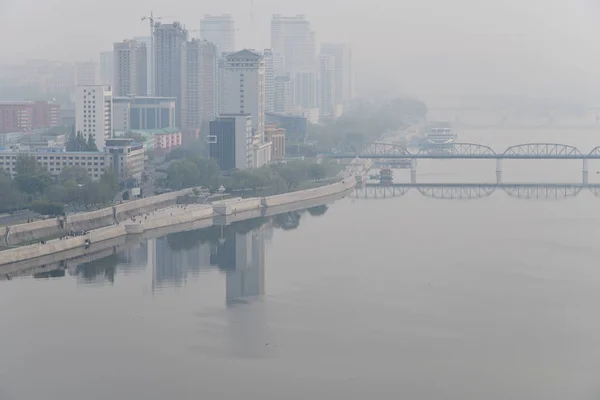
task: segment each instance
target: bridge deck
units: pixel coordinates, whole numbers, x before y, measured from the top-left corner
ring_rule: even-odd
[[[591,189],[600,188],[600,183],[585,184],[583,183],[397,183],[389,184],[367,183],[363,186],[369,187],[388,188],[425,188],[432,187],[477,188],[528,188],[536,187],[557,188],[587,188]]]

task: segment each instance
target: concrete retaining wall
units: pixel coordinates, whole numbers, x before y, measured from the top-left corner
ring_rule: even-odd
[[[172,225],[177,225],[199,220],[213,217],[213,208],[209,205],[199,207],[195,207],[183,213],[178,213],[174,215],[155,216],[146,220],[142,220],[140,224],[143,228],[144,231],[160,228]]]
[[[260,209],[263,202],[263,198],[242,198],[238,197],[236,198],[230,199],[213,202],[212,204],[215,214],[222,215],[229,215],[234,213]]]
[[[262,198],[262,205],[266,207],[274,207],[312,199],[332,195],[350,189],[356,185],[356,181],[353,177],[344,179],[340,182],[315,188],[272,196]]]
[[[185,195],[191,192],[194,189],[190,188],[174,192],[167,193],[142,199],[130,201],[119,205],[115,206],[117,220],[122,221],[140,215],[149,213],[158,209],[165,208],[176,204],[177,198]]]
[[[10,226],[6,240],[6,245],[16,245],[16,244],[40,239],[50,237],[60,236],[62,232],[61,227],[61,222],[57,217],[52,219],[42,220],[28,223]]]
[[[7,250],[0,252],[0,265],[12,263],[19,261],[47,256],[54,253],[58,253],[80,247],[84,248],[86,239],[90,239],[91,244],[90,249],[94,247],[94,244],[121,236],[126,234],[125,225],[115,226],[108,227],[97,229],[88,233],[87,235],[72,237],[60,240],[56,239],[50,241],[45,244],[35,244]]]
[[[74,231],[89,231],[93,229],[97,229],[105,226],[109,226],[115,223],[113,206],[99,210],[85,213],[71,215],[66,217],[65,232]]]
[[[84,245],[85,237],[81,236],[62,240],[54,240],[44,245],[38,244],[30,245],[7,250],[1,252],[0,264],[6,264],[32,258],[36,258],[64,251],[81,246],[82,248]]]

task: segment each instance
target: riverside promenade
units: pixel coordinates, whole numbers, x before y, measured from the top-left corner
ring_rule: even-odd
[[[365,174],[371,166],[367,160],[364,165],[354,162],[341,174],[339,182],[315,188],[266,197],[238,198],[216,201],[210,204],[199,204],[179,205],[175,204],[178,196],[183,196],[192,192],[192,189],[177,192],[177,196],[170,196],[157,199],[143,199],[142,207],[138,207],[130,202],[123,205],[132,204],[125,208],[118,206],[112,208],[76,216],[86,224],[95,219],[103,218],[109,225],[89,230],[84,235],[48,240],[41,244],[28,245],[0,251],[0,273],[3,272],[3,266],[76,249],[87,251],[92,251],[101,242],[129,235],[134,235],[167,227],[206,221],[202,226],[210,226],[215,218],[222,220],[240,220],[254,218],[261,215],[270,214],[268,209],[275,210],[296,203],[308,202],[312,200],[347,192],[354,188],[358,182],[362,182]],[[58,219],[59,230],[53,232],[56,237],[65,229],[69,229],[71,225],[63,223]],[[27,232],[26,227],[19,227],[16,232]],[[5,240],[9,237],[9,232],[15,227],[8,227]],[[106,217],[110,214],[107,210],[111,210],[112,220]],[[163,208],[156,205],[167,203]]]

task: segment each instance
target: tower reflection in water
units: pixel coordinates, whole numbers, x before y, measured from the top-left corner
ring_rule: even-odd
[[[125,247],[114,246],[101,249],[82,258],[68,259],[48,265],[41,266],[32,272],[35,278],[46,279],[65,277],[67,272],[70,276],[74,276],[79,284],[114,284],[119,275],[147,275],[152,281],[152,291],[184,286],[189,279],[199,275],[204,271],[217,268],[225,273],[226,303],[231,305],[243,302],[248,298],[264,295],[265,291],[265,243],[270,241],[275,229],[289,230],[298,228],[303,215],[321,216],[328,210],[327,204],[302,210],[284,213],[269,217],[261,217],[221,226],[217,225],[192,231],[179,232],[160,237],[129,243]]]

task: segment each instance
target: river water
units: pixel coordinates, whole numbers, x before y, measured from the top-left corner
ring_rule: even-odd
[[[440,199],[414,187],[403,195],[375,199],[360,193],[331,205],[238,226],[171,235],[138,244],[118,254],[58,273],[0,281],[0,400],[55,399],[386,399],[600,399],[600,321],[597,317],[600,300],[600,198],[588,189],[527,193],[499,190],[460,200]],[[460,141],[489,144],[498,152],[510,145],[528,142],[565,142],[587,152],[600,143],[600,130],[590,128],[569,131],[554,129],[461,130]],[[581,161],[507,161],[503,162],[503,182],[581,182]],[[495,182],[495,161],[428,161],[418,163],[418,182]],[[600,183],[600,163],[590,162],[590,183]],[[410,182],[409,170],[398,170],[395,175],[396,182]]]

